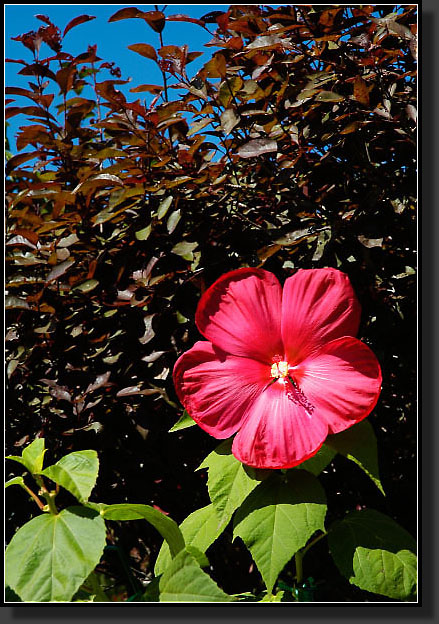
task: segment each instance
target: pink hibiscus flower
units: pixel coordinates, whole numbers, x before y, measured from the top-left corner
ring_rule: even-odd
[[[198,342],[177,360],[174,370],[175,387],[179,398],[189,414],[200,427],[216,438],[227,438],[237,433],[233,440],[232,453],[241,462],[250,466],[267,469],[291,468],[316,454],[328,435],[341,432],[369,415],[378,400],[382,381],[379,363],[371,350],[356,338],[360,317],[360,306],[346,274],[332,268],[301,270],[286,280],[283,289],[274,275],[262,269],[242,268],[223,275],[202,296],[196,312],[196,325],[207,340]]]

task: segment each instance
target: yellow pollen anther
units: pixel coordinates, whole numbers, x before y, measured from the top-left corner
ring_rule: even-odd
[[[288,370],[289,366],[287,361],[281,361],[276,363],[272,364],[271,369],[271,377],[276,378],[274,379],[280,378],[284,378],[288,376]]]

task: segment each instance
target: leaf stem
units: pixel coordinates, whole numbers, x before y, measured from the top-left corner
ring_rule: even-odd
[[[42,502],[38,497],[27,485],[23,483],[22,486],[29,495],[31,496],[38,506],[40,510],[43,510],[44,506]]]
[[[327,536],[328,532],[322,532],[307,545],[307,546],[300,550],[295,554],[296,576],[296,582],[300,584],[303,580],[303,559],[308,550],[323,538]]]
[[[46,488],[43,480],[41,476],[37,475],[33,475],[36,481],[40,488],[40,492],[44,497],[46,501],[49,512],[54,515],[58,514],[57,508],[55,504],[55,499],[57,492],[55,491],[50,491]]]

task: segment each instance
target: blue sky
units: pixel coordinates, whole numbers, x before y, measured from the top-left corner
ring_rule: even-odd
[[[10,38],[37,29],[45,24],[36,18],[36,14],[47,15],[53,23],[63,31],[68,22],[75,17],[84,14],[96,16],[94,20],[79,25],[68,32],[65,38],[63,49],[72,54],[78,54],[87,50],[88,45],[97,44],[97,52],[102,61],[114,62],[121,70],[123,79],[132,78],[131,83],[118,87],[127,94],[130,88],[143,83],[154,84],[162,84],[161,74],[155,62],[128,50],[127,46],[136,43],[148,43],[156,48],[160,47],[159,36],[142,19],[130,19],[109,23],[108,19],[121,8],[133,6],[144,11],[155,11],[154,5],[131,4],[88,5],[37,5],[28,4],[24,5],[5,5],[5,58],[23,59],[32,62],[32,53],[19,42],[14,41]],[[212,38],[208,32],[196,24],[181,22],[167,22],[162,34],[164,45],[189,45],[189,51],[205,52],[202,56],[194,60],[187,68],[188,75],[192,76],[210,57],[215,48],[203,46]],[[229,5],[167,5],[165,15],[185,14],[191,17],[200,17],[212,11],[226,10]],[[22,66],[15,63],[6,63],[5,72],[5,85],[26,87],[30,77],[16,75]],[[12,151],[16,151],[13,138],[19,126],[23,124],[24,118],[19,115],[11,118],[8,133]],[[54,53],[43,44],[41,50],[41,55],[50,55]],[[149,94],[131,94],[128,95],[133,101],[140,96],[148,98]],[[216,28],[216,24],[206,24],[212,33]],[[159,10],[163,9],[164,5],[158,5]]]

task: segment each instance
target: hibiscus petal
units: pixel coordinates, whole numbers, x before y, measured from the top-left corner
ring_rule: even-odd
[[[177,395],[189,414],[199,426],[215,438],[226,438],[235,433],[241,424],[247,409],[270,380],[270,368],[254,360],[230,355],[213,346],[210,342],[199,341],[178,359],[174,368],[174,381]]]
[[[250,466],[265,469],[273,469],[290,468],[301,463],[316,453],[327,437],[328,429],[326,422],[309,413],[300,403],[289,398],[286,390],[283,381],[276,381],[265,389],[250,407],[245,421],[233,441],[232,452],[239,461]]]
[[[376,357],[369,347],[355,338],[349,337],[344,337],[335,340],[324,346],[321,351],[303,362],[293,371],[293,377],[306,398],[314,407],[313,417],[326,420],[329,427],[329,433],[337,433],[346,429],[370,414],[377,402],[380,392],[382,379],[380,366]]]
[[[282,305],[282,335],[285,347],[287,359],[290,364],[297,364],[311,353],[319,349],[328,342],[343,336],[355,336],[358,330],[361,309],[347,275],[335,269],[330,268],[301,270],[286,280],[284,285]]]
[[[221,349],[236,356],[241,356],[271,363],[271,359],[275,354],[283,355],[280,327],[282,292],[281,286],[274,275],[262,269],[245,268],[227,273],[215,282],[205,293],[199,303],[196,314],[196,323],[199,330],[207,339]]]

